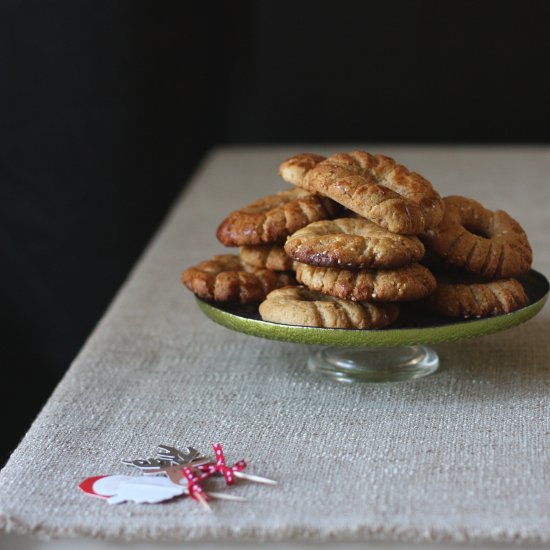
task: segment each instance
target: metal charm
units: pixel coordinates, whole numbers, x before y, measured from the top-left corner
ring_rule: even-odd
[[[189,464],[202,457],[200,452],[191,447],[186,447],[184,452],[174,447],[166,445],[159,445],[156,452],[158,457],[161,459],[169,461],[173,464],[185,465]]]
[[[199,451],[191,447],[187,447],[182,451],[174,447],[166,445],[159,445],[157,448],[157,458],[153,458],[129,460],[122,460],[123,464],[136,467],[144,473],[153,475],[165,473],[167,474],[166,470],[173,466],[179,466],[181,467],[189,465],[194,466],[207,463],[211,460],[202,456]]]
[[[139,469],[144,473],[159,473],[159,470],[168,467],[172,465],[171,461],[166,459],[152,458],[148,458],[146,459],[126,460],[122,460],[122,463],[126,465],[133,466]]]

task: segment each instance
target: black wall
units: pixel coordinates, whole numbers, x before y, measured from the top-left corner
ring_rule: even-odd
[[[14,1],[0,3],[0,278],[1,382],[0,398],[5,406],[1,459],[14,447],[88,335],[190,173],[206,150],[219,143],[356,141],[469,142],[548,142],[550,137],[550,3],[525,0],[521,2],[483,1],[297,1],[169,2],[80,0],[42,1]]]

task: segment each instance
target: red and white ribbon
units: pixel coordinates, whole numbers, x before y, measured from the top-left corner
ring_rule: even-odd
[[[235,474],[245,469],[247,465],[244,460],[240,460],[233,466],[227,466],[225,458],[221,444],[217,443],[212,445],[216,456],[216,464],[197,465],[196,469],[211,475],[218,473],[224,476],[227,484],[230,485],[234,483]]]

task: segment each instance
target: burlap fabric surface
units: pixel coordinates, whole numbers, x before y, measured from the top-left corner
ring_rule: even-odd
[[[217,225],[229,211],[264,195],[288,187],[277,177],[277,166],[284,158],[307,148],[225,149],[212,153],[198,173],[33,426],[0,475],[0,525],[7,529],[49,537],[78,535],[163,540],[375,539],[421,541],[550,541],[550,319],[547,307],[529,323],[505,332],[468,341],[436,346],[443,365],[437,374],[414,382],[373,385],[340,385],[312,376],[305,368],[309,347],[253,338],[217,326],[202,315],[178,279],[183,268],[225,250],[214,238]],[[503,208],[516,217],[528,231],[535,253],[534,267],[549,275],[550,148],[403,148],[377,146],[367,150],[387,153],[429,178],[442,194],[469,194],[492,209]],[[84,495],[75,487],[85,476],[131,473],[119,460],[152,455],[157,444],[191,445],[207,452],[212,441],[222,441],[229,461],[246,458],[250,472],[278,479],[277,488],[241,482],[230,491],[250,499],[245,503],[213,502],[214,515],[207,515],[196,502],[186,499],[160,505],[121,504],[115,507]],[[324,154],[350,147],[314,148]]]

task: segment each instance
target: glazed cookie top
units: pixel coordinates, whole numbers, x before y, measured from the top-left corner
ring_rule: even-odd
[[[282,244],[287,236],[299,229],[314,221],[333,218],[339,207],[329,199],[295,188],[262,198],[230,214],[220,225],[217,231],[217,239],[226,246],[235,246],[269,244]]]
[[[318,155],[301,154],[286,160],[280,167],[280,175],[287,181],[310,191],[319,193],[332,199],[353,211],[394,233],[415,235],[436,226],[442,219],[444,206],[440,196],[423,176],[395,162],[392,158],[382,155],[375,155],[362,151],[357,151],[350,154],[339,153],[320,161]]]
[[[302,286],[291,286],[272,291],[260,305],[259,310],[263,320],[282,324],[329,328],[377,329],[386,327],[397,319],[400,307],[396,304],[374,304],[363,302],[352,302],[325,295],[308,289]]]
[[[493,212],[485,208],[478,202],[472,199],[460,196],[445,197],[445,214],[440,226],[430,230],[423,236],[426,246],[450,266],[489,278],[505,278],[519,276],[529,271],[532,260],[532,251],[526,234],[518,222],[505,212],[500,210]]]
[[[417,237],[395,234],[364,218],[339,218],[339,219],[314,222],[296,232],[288,238],[284,247],[287,254],[297,261],[311,265],[327,267],[375,268],[395,268],[416,262],[424,256],[424,246]]]

